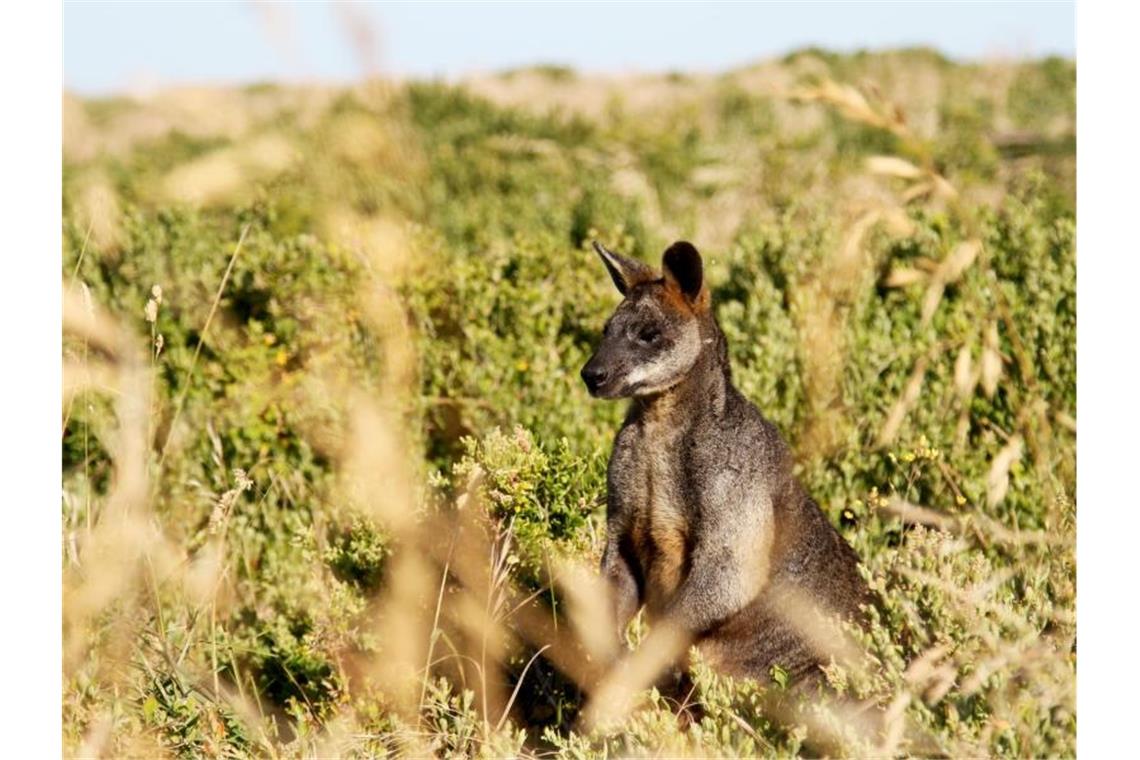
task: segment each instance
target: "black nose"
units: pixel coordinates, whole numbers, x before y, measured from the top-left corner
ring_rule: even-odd
[[[581,370],[581,376],[589,391],[593,393],[605,382],[608,377],[608,371],[587,365]]]

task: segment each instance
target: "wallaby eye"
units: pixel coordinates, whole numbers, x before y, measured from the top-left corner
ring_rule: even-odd
[[[651,344],[656,342],[660,336],[660,332],[656,327],[650,326],[641,329],[638,333],[637,338],[639,342],[646,344]]]

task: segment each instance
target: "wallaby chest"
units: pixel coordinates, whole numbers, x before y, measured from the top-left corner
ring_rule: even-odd
[[[687,433],[664,420],[651,418],[638,420],[626,426],[619,437],[611,467],[612,486],[618,491],[617,504],[629,543],[641,568],[645,586],[646,605],[651,615],[661,611],[683,581],[688,570],[696,507],[686,454],[688,448]]]

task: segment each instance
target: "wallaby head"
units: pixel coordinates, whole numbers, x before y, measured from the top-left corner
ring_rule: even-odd
[[[701,255],[689,242],[679,241],[670,246],[663,255],[661,273],[639,261],[617,254],[594,241],[594,247],[602,259],[623,299],[605,326],[602,340],[595,354],[582,369],[581,375],[591,395],[602,398],[615,398],[650,395],[666,390],[680,382],[696,364],[708,334],[707,325],[711,323],[710,298],[704,281]]]

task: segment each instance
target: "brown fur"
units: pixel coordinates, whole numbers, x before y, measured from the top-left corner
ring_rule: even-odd
[[[664,285],[656,288],[654,292],[663,308],[674,312],[677,316],[688,315],[695,315],[707,309],[707,298],[703,304],[688,301],[675,282],[665,278]]]

